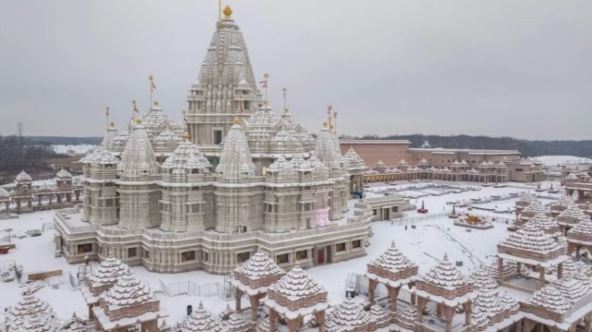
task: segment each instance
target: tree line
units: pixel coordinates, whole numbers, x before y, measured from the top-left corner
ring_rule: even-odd
[[[16,136],[4,136],[0,135],[0,172],[14,173],[24,169],[44,169],[48,167],[46,159],[57,156],[49,144],[35,141],[29,138]]]

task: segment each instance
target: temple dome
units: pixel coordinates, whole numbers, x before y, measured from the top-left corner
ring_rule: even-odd
[[[32,180],[32,178],[26,171],[22,170],[16,177],[16,182],[31,182]]]
[[[255,176],[255,166],[252,160],[251,153],[242,127],[238,124],[234,124],[231,128],[224,142],[219,164],[216,168],[216,171],[223,180],[230,181],[235,181],[246,180]]]
[[[118,166],[118,169],[120,177],[125,180],[151,180],[153,177],[158,175],[159,167],[150,141],[144,126],[140,124],[137,124],[133,126],[131,134],[125,146],[125,148],[121,156],[121,161]]]

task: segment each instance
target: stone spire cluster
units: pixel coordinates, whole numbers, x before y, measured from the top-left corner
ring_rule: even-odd
[[[22,299],[14,306],[8,308],[5,315],[7,332],[22,332],[26,331],[35,332],[58,332],[59,324],[51,307],[45,302],[34,296],[32,290],[25,290],[22,295]]]

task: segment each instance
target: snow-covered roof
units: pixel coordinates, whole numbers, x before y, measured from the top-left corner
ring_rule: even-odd
[[[7,332],[50,332],[57,331],[58,323],[56,319],[53,310],[46,302],[41,300],[34,296],[32,290],[28,289],[23,292],[21,300],[14,306],[7,308],[5,318],[6,320],[5,325],[9,327]]]
[[[30,182],[32,181],[32,177],[24,170],[22,170],[16,177],[16,181],[19,182]]]
[[[401,252],[397,247],[394,241],[392,241],[390,247],[383,253],[368,264],[368,273],[374,275],[394,281],[401,279],[409,278],[416,275],[418,270],[418,266],[412,262],[405,256]]]
[[[56,175],[57,178],[64,179],[72,178],[72,174],[66,170],[65,169],[61,169]]]
[[[468,282],[458,268],[449,260],[447,255],[445,254],[442,260],[421,277],[423,281],[432,285],[442,288],[453,290],[466,285]]]
[[[284,275],[285,273],[267,254],[260,250],[258,250],[255,254],[250,257],[246,262],[236,267],[234,270],[235,273],[239,273],[252,279],[264,278],[265,277],[277,275]]]
[[[252,323],[243,319],[240,313],[234,313],[230,315],[228,320],[224,323],[224,332],[244,332],[251,331]]]
[[[355,150],[352,146],[347,151],[345,155],[344,154],[347,169],[351,171],[356,170],[365,170],[368,168],[367,167],[364,161],[361,157]]]
[[[572,305],[578,300],[587,294],[591,291],[590,284],[584,283],[570,275],[558,280],[554,282],[554,285],[563,295]]]
[[[128,307],[141,304],[148,302],[152,302],[156,300],[152,295],[149,287],[143,282],[137,279],[129,272],[119,278],[115,284],[104,296],[105,303],[110,311]]]
[[[277,282],[270,287],[275,293],[285,297],[293,301],[296,301],[300,298],[317,294],[326,293],[326,292],[322,285],[312,278],[308,273],[303,270],[300,266],[296,265],[285,275]]]
[[[560,222],[572,224],[576,224],[582,221],[588,220],[589,222],[590,217],[583,212],[578,206],[574,204],[570,204],[566,209],[559,214],[557,218]]]
[[[487,291],[480,291],[478,295],[475,299],[473,303],[474,307],[478,308],[477,310],[482,312],[489,318],[498,314],[502,312],[506,309],[504,305],[501,301],[501,299],[498,295],[497,291],[493,290],[489,290]]]
[[[180,325],[179,332],[218,332],[222,331],[222,325],[217,319],[213,318],[211,314],[205,309],[202,302],[200,302],[197,308],[194,309],[190,316],[187,317]]]
[[[544,260],[554,258],[563,253],[565,248],[552,237],[544,232],[532,222],[528,222],[515,232],[511,233],[509,237],[498,245],[498,251],[508,253],[519,256],[530,256],[524,258],[542,259]]]
[[[369,314],[365,311],[360,303],[353,300],[348,296],[345,300],[331,310],[326,320],[326,325],[328,332],[333,331],[345,332],[350,331],[356,331],[366,326],[370,320]]]
[[[474,283],[475,289],[482,291],[491,291],[496,289],[499,285],[496,279],[492,276],[487,268],[481,267],[473,273],[470,277]]]
[[[592,240],[592,221],[590,220],[584,220],[577,224],[569,230],[568,229],[567,235],[568,239],[585,239]]]
[[[556,286],[552,285],[548,285],[534,292],[533,296],[529,302],[531,304],[545,309],[551,311],[562,314],[568,311],[571,307],[570,303]]]
[[[97,288],[105,286],[110,286],[116,283],[119,278],[125,275],[129,272],[129,267],[119,259],[112,257],[108,257],[101,262],[99,266],[93,274],[88,278],[90,286],[93,288]]]
[[[10,195],[8,191],[2,187],[0,187],[0,198],[8,198]]]

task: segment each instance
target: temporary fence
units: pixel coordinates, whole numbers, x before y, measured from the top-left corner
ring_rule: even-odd
[[[162,280],[159,280],[162,292],[168,296],[173,297],[173,296],[186,295],[200,297],[208,297],[217,296],[225,300],[233,296],[233,290],[231,286],[229,288],[230,282],[225,279],[224,283],[211,283],[199,285],[190,280],[186,280],[168,283],[166,283]]]

